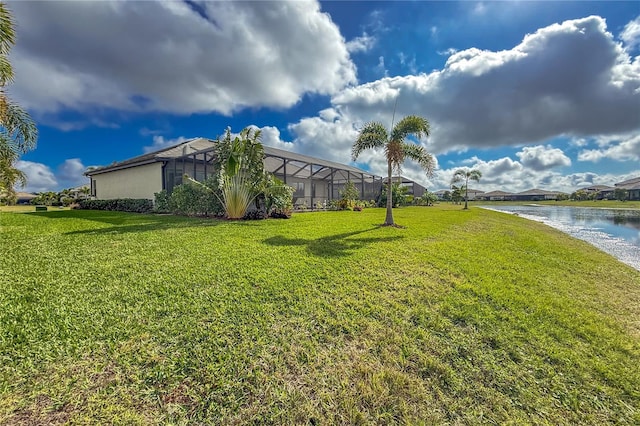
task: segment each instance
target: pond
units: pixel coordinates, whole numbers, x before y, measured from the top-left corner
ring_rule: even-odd
[[[515,214],[531,220],[539,221],[562,231],[572,236],[583,240],[610,254],[636,269],[640,271],[640,210],[573,207],[532,205],[502,205],[482,206],[483,208]]]

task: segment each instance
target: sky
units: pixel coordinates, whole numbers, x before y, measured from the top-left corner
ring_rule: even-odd
[[[87,183],[85,168],[120,161],[196,137],[217,138],[229,126],[235,133],[250,125],[262,129],[263,144],[355,166],[380,175],[387,175],[383,152],[365,151],[354,164],[350,155],[351,147],[364,123],[378,121],[389,127],[405,115],[419,115],[430,121],[430,137],[412,141],[421,144],[436,158],[437,168],[430,178],[414,163],[406,161],[401,173],[433,191],[449,187],[454,171],[463,167],[481,170],[482,180],[469,185],[478,190],[518,192],[534,188],[571,192],[588,185],[610,185],[640,175],[640,2],[610,1],[391,2],[241,1],[8,1],[17,29],[17,42],[9,57],[17,77],[5,92],[28,111],[39,126],[38,148],[24,155],[16,166],[28,175],[27,191],[58,190]]]

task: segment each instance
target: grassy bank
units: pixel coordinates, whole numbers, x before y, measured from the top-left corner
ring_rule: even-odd
[[[476,208],[464,212],[458,205],[395,210],[396,220],[407,229],[379,227],[385,211],[304,213],[285,221],[230,222],[90,211],[52,211],[40,213],[0,213],[0,424],[100,423],[315,424],[476,423],[633,424],[640,420],[640,273],[586,244],[545,226],[518,217]]]

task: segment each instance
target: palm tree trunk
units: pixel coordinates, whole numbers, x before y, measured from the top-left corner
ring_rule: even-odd
[[[465,205],[464,209],[468,209],[468,178],[467,178],[465,186]]]
[[[388,163],[388,169],[387,192],[387,204],[386,217],[384,225],[389,226],[394,225],[393,214],[392,210],[393,206],[392,193],[392,165],[390,161]]]

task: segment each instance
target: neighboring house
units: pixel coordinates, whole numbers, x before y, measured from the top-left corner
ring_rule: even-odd
[[[23,205],[30,204],[33,199],[37,197],[37,195],[32,193],[22,192],[16,192],[16,198],[17,196],[16,204],[21,205]]]
[[[509,192],[502,191],[496,190],[497,191],[492,191],[481,194],[477,197],[478,200],[491,201],[509,201],[513,199],[514,194]]]
[[[396,176],[392,177],[392,181],[395,185],[395,183],[399,183],[401,187],[408,187],[407,195],[412,195],[416,198],[422,197],[427,190],[426,188],[414,181],[410,179],[403,176]],[[384,178],[383,181],[386,184],[388,178]]]
[[[203,181],[214,172],[213,166],[215,141],[205,138],[195,138],[170,147],[106,166],[93,169],[86,172],[91,182],[91,195],[98,199],[137,198],[154,199],[154,194],[164,190],[171,194],[174,187],[183,183],[183,176],[186,175],[198,181]],[[362,200],[378,199],[382,186],[382,178],[355,167],[324,160],[304,155],[264,146],[265,157],[264,162],[265,170],[272,173],[287,184],[295,188],[293,196],[295,203],[312,207],[340,197],[340,191],[348,181],[354,182]]]
[[[619,188],[627,190],[628,194],[628,200],[640,200],[640,177],[637,177],[621,182],[615,184],[615,188]]]
[[[610,186],[604,185],[594,185],[586,187],[579,189],[589,194],[596,194],[596,199],[601,200],[607,198],[611,198],[615,188]]]
[[[451,191],[446,189],[443,189],[439,190],[434,192],[434,193],[438,198],[440,200],[444,200],[445,195],[448,191],[449,194],[451,194]]]
[[[466,192],[468,201],[472,201],[477,199],[481,199],[484,193],[485,192],[480,190],[469,188]],[[464,196],[465,192],[463,189],[463,194]]]
[[[559,195],[564,194],[556,191],[547,191],[539,189],[533,189],[517,193],[512,195],[512,200],[517,201],[536,201],[553,200],[557,200]]]

